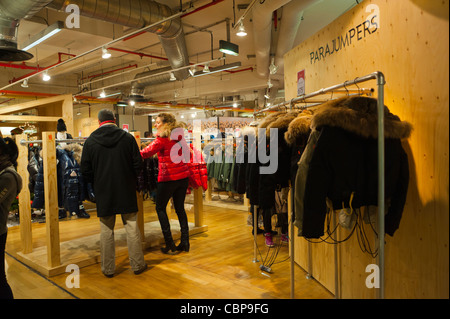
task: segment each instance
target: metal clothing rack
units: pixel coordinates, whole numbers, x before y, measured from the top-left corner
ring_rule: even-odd
[[[378,250],[379,283],[378,298],[383,300],[385,296],[385,251],[384,247],[385,243],[385,167],[384,126],[384,92],[385,78],[383,72],[377,71],[370,74],[332,86],[318,90],[309,94],[303,95],[267,108],[254,112],[254,117],[259,114],[271,111],[276,111],[282,108],[287,109],[294,109],[294,104],[303,103],[315,103],[314,105],[304,106],[302,108],[323,104],[316,101],[306,102],[310,98],[329,93],[338,92],[338,90],[344,88],[345,92],[349,95],[355,90],[349,90],[346,86],[356,85],[358,89],[356,94],[362,94],[367,93],[366,89],[360,89],[357,84],[372,80],[376,80],[377,86],[377,104],[378,128]],[[290,260],[291,264],[290,280],[291,290],[291,299],[295,297],[294,290],[294,240],[291,239],[291,256]],[[294,225],[292,221],[289,227],[293,238],[294,236]],[[339,299],[338,281],[335,279],[336,285],[335,294]],[[308,276],[310,276],[310,269],[308,269]],[[291,191],[291,200],[294,194]],[[291,220],[295,217],[291,214]],[[307,268],[311,268],[309,262]],[[369,90],[373,93],[373,88]]]

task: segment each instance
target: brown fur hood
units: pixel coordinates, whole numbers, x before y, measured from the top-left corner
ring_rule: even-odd
[[[266,136],[270,137],[270,129],[273,128],[277,128],[277,129],[282,131],[283,133],[288,130],[289,124],[297,117],[300,112],[298,111],[290,111],[292,112],[285,113],[281,113],[277,118],[267,125],[266,129]],[[281,136],[279,135],[279,137],[283,137]]]
[[[63,147],[64,150],[73,152],[73,156],[76,161],[80,166],[81,164],[82,147],[80,144],[74,143],[69,143]]]
[[[290,145],[294,144],[297,139],[301,137],[308,137],[310,133],[310,126],[313,113],[311,110],[303,110],[297,117],[290,122],[287,130],[284,135],[285,141]]]
[[[365,138],[377,138],[378,132],[377,100],[373,98],[358,96],[353,97],[346,97],[327,102],[317,108],[311,121],[311,129],[315,129],[322,126],[329,126],[341,128]],[[413,129],[411,124],[405,121],[401,121],[398,116],[391,113],[385,105],[384,112],[385,138],[393,138],[400,139],[409,138]]]

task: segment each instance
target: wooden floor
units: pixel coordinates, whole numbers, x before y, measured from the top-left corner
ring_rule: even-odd
[[[80,288],[68,288],[65,283],[69,273],[47,278],[14,258],[14,252],[20,251],[20,227],[9,227],[6,253],[7,278],[16,299],[185,299],[290,299],[290,264],[287,244],[281,247],[272,268],[272,274],[261,274],[259,267],[267,255],[268,249],[264,244],[264,237],[258,234],[258,245],[260,252],[258,264],[253,262],[254,243],[251,228],[247,223],[248,212],[240,210],[227,209],[204,205],[204,222],[208,227],[208,231],[190,237],[191,251],[173,255],[165,255],[156,247],[145,250],[145,259],[150,269],[139,275],[135,275],[130,268],[128,255],[116,257],[116,274],[112,279],[102,275],[99,263],[80,269]],[[91,218],[60,221],[60,233],[61,241],[70,240],[81,236],[99,233],[99,222],[95,212],[91,212]],[[295,270],[295,299],[332,299],[335,297],[313,279],[306,279],[306,273],[296,265]],[[45,246],[45,224],[34,223],[33,228],[33,247]],[[157,219],[152,201],[145,201],[145,222]],[[123,227],[119,218],[116,223],[116,229]],[[189,221],[193,221],[194,216],[188,212]]]

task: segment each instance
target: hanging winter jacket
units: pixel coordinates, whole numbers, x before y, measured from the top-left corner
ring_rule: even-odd
[[[266,122],[266,135],[267,147],[266,151],[268,154],[271,150],[270,143],[276,143],[277,145],[276,153],[277,168],[275,172],[270,174],[260,174],[259,187],[259,195],[260,193],[259,206],[262,208],[271,208],[275,207],[275,191],[289,186],[290,172],[290,149],[284,138],[284,135],[288,128],[289,124],[299,114],[298,110],[286,113],[277,113],[273,120],[269,116],[267,121],[260,124],[258,128],[264,128]],[[271,135],[271,130],[276,130],[277,132],[276,137]],[[268,163],[261,166],[269,166],[269,164],[273,165],[275,163]]]
[[[34,147],[29,149],[29,159],[28,163],[27,168],[29,175],[29,185],[28,183],[29,190],[31,194],[34,194],[34,190],[38,173],[39,169],[39,149],[38,149]]]
[[[189,188],[196,189],[202,187],[205,192],[207,190],[207,186],[208,174],[206,164],[204,160],[201,152],[193,147],[193,144],[190,144],[190,161],[188,165],[190,174],[189,179]]]
[[[57,162],[57,180],[58,202],[58,207],[63,207],[67,212],[79,214],[80,204],[84,200],[85,200],[88,189],[84,184],[80,171],[79,165],[74,158],[74,152],[66,149],[56,148]],[[34,199],[31,207],[35,209],[43,209],[45,204],[44,195],[44,174],[42,160],[40,158],[39,170],[36,179],[34,190]]]
[[[288,130],[284,133],[284,138],[287,144],[290,148],[290,174],[291,186],[295,193],[295,179],[297,172],[298,167],[298,163],[305,148],[311,131],[310,126],[312,115],[313,114],[311,110],[303,110],[296,118],[289,123]]]
[[[318,238],[324,234],[324,223],[327,210],[326,200],[332,203],[333,209],[340,209],[344,206],[348,208],[352,197],[352,207],[356,209],[362,206],[377,205],[378,201],[378,158],[377,137],[378,131],[377,100],[372,98],[356,96],[358,97],[346,97],[325,103],[315,112],[311,122],[312,132],[305,150],[299,162],[296,180],[295,207],[296,218],[294,224],[299,228],[299,235],[309,238]],[[413,127],[407,122],[402,121],[385,107],[384,112],[385,132],[385,196],[387,206],[385,220],[385,230],[391,237],[399,226],[402,213],[406,198],[409,179],[409,171],[407,155],[401,144],[401,139],[409,138]]]

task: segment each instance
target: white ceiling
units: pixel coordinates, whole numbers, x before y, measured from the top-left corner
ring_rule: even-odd
[[[159,102],[176,101],[180,104],[219,105],[225,96],[239,96],[240,101],[249,101],[246,105],[259,98],[258,103],[260,107],[264,101],[261,97],[266,90],[268,78],[257,77],[252,27],[252,16],[251,9],[243,21],[248,35],[242,38],[235,35],[236,29],[230,28],[230,41],[239,45],[239,57],[227,56],[226,63],[241,62],[242,66],[235,70],[254,69],[233,73],[223,72],[212,75],[161,84],[146,88],[145,97],[152,101]],[[90,90],[97,89],[133,79],[135,75],[148,69],[126,72],[148,64],[151,70],[167,65],[166,61],[160,59],[112,51],[112,58],[105,60],[101,58],[101,52],[98,50],[74,61],[54,68],[49,72],[53,79],[44,83],[38,75],[29,79],[29,87],[25,89],[20,86],[21,80],[12,86],[7,87],[12,79],[25,76],[33,71],[4,67],[0,75],[0,89],[26,92],[89,95],[97,97],[101,91],[94,91],[86,94],[79,91],[83,82]],[[211,33],[213,37],[213,57],[218,58],[223,55],[218,50],[220,40],[227,40],[227,25],[224,20],[229,19],[231,25],[244,14],[244,9],[239,10],[238,5],[250,4],[251,0],[225,0],[182,18],[183,26],[190,63],[197,63],[211,60]],[[28,51],[35,56],[24,64],[30,66],[48,67],[58,62],[58,52],[79,55],[136,30],[88,18],[81,17],[80,29],[66,29]],[[357,0],[317,0],[305,10],[292,47],[299,44],[355,5]],[[65,21],[68,14],[45,8],[30,19],[21,21],[18,36],[19,49],[26,40],[56,21]],[[165,58],[165,54],[156,34],[148,32],[128,40],[116,42],[109,47]],[[271,97],[283,100],[283,74],[278,73],[271,78],[279,92]],[[117,85],[105,90],[107,94],[123,92],[113,98],[125,98],[131,83],[124,85]],[[190,2],[186,0],[158,0],[177,12],[181,1],[185,8]],[[22,97],[15,95],[13,99],[7,96],[0,97],[0,107],[20,102]],[[111,78],[89,84],[89,80],[99,80],[103,77],[87,78],[105,72],[111,72],[104,76],[118,75]],[[272,34],[276,36],[283,21],[283,10],[278,10],[278,30],[272,30]],[[212,2],[212,0],[191,1],[196,8]],[[215,23],[204,32],[197,31]],[[264,0],[257,0],[254,6],[258,6]],[[217,62],[211,66],[223,64],[223,62]],[[61,55],[63,61],[68,55]]]

